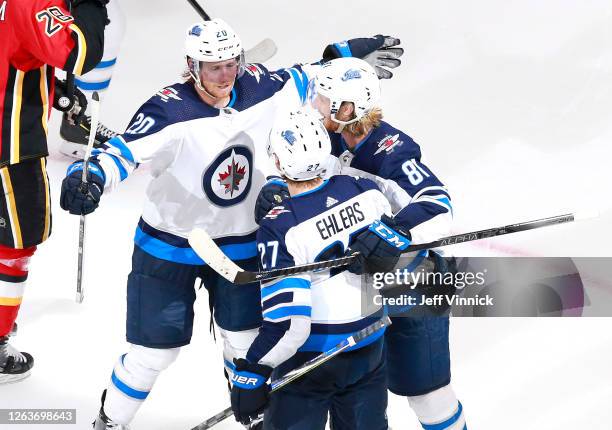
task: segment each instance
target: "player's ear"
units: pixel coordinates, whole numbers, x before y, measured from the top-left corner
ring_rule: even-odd
[[[338,112],[336,115],[336,118],[342,121],[348,121],[353,118],[354,118],[354,114],[355,110],[354,105],[352,102],[342,102],[342,103]]]

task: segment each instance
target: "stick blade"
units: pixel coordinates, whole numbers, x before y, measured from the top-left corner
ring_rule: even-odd
[[[207,232],[202,229],[196,228],[189,233],[188,241],[193,250],[214,270],[230,282],[234,283],[237,276],[244,271],[227,257],[208,234]]]
[[[263,63],[270,59],[276,54],[278,49],[274,41],[269,38],[264,39],[254,46],[246,51],[245,52],[245,61],[248,63]]]

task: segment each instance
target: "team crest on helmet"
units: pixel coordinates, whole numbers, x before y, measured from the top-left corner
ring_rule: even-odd
[[[235,146],[229,148],[224,151],[212,162],[203,175],[203,190],[211,202],[220,206],[231,206],[239,203],[245,199],[251,187],[253,157],[251,152],[247,147],[241,146]]]
[[[401,146],[403,143],[403,141],[399,140],[399,134],[392,135],[387,135],[379,141],[377,151],[373,154],[375,155],[384,151],[387,153],[393,152],[395,148]]]
[[[293,145],[296,141],[297,140],[293,131],[289,130],[283,130],[285,131],[281,132],[281,136],[291,145]]]
[[[201,35],[202,27],[198,24],[196,24],[190,29],[189,34],[190,35],[200,36]]]
[[[168,102],[170,98],[171,99],[177,100],[179,101],[183,100],[178,96],[178,91],[172,87],[168,87],[158,91],[157,95],[163,100],[161,101]]]
[[[359,70],[355,69],[351,69],[347,71],[346,71],[340,80],[344,81],[348,81],[354,79],[361,79],[361,74]]]

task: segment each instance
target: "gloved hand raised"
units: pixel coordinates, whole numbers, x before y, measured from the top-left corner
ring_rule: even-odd
[[[84,161],[79,161],[71,164],[67,170],[67,174],[62,183],[60,199],[60,204],[61,208],[75,215],[86,215],[93,212],[97,208],[104,189],[105,179],[105,175],[102,169],[96,160],[90,160],[87,164],[87,182],[82,182],[82,176]]]
[[[342,42],[330,44],[325,49],[323,55],[323,60],[328,61],[335,58],[346,57],[355,57],[363,59],[371,65],[375,70],[379,79],[389,79],[394,75],[389,69],[398,67],[401,63],[400,57],[404,54],[404,49],[397,46],[401,43],[400,39],[390,36],[376,35],[369,38],[357,38]]]
[[[350,255],[356,252],[360,252],[354,262],[347,266],[347,270],[356,274],[384,272],[389,272],[395,267],[403,250],[407,248],[411,242],[411,237],[409,232],[405,232],[400,229],[393,218],[383,215],[380,220],[371,224],[369,228],[357,235],[344,255]]]

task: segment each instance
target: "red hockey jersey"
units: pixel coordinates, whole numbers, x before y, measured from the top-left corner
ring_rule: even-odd
[[[100,13],[101,7],[91,3],[84,3],[71,15],[66,8],[64,0],[0,0],[0,167],[29,159],[47,156],[47,122],[53,102],[54,78],[54,66],[80,75],[94,68],[101,58],[103,50],[103,36],[106,12]]]

